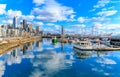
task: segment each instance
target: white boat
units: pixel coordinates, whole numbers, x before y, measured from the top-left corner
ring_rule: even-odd
[[[83,39],[85,40],[80,40],[80,41],[75,43],[73,46],[75,48],[82,50],[92,50],[93,49],[92,44],[88,39]]]
[[[100,44],[100,42],[101,41],[97,40],[97,43],[93,43],[93,44],[89,41],[91,40],[80,40],[80,41],[75,43],[74,45],[73,43],[73,48],[76,48],[80,50],[87,51],[93,51],[91,50],[100,51],[107,51],[120,50],[120,47],[114,47],[116,48],[109,46],[108,46],[104,44]]]

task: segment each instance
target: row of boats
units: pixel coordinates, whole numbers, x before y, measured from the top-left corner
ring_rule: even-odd
[[[98,39],[94,41],[92,40],[91,42],[91,40],[87,38],[88,39],[81,39],[73,44],[73,48],[76,48],[81,50],[90,51],[88,50],[92,51],[90,50],[101,51],[107,51],[120,50],[120,47],[113,47],[113,46],[109,44],[110,45],[105,45],[109,42],[108,41],[104,42],[102,42]]]
[[[96,51],[107,51],[120,50],[120,47],[116,47],[112,45],[110,45],[110,41],[108,40],[103,40],[105,41],[98,39],[94,39],[94,40],[87,38],[83,38],[79,39],[75,40],[77,41],[73,40],[74,41],[73,44],[73,48],[76,48],[80,50],[89,51],[93,50]],[[58,39],[55,37],[52,38],[52,43],[55,44],[58,42]],[[62,41],[64,41],[63,39]]]

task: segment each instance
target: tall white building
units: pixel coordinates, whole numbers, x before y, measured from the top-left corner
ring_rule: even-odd
[[[0,40],[1,42],[1,38],[2,38],[6,36],[6,31],[5,27],[1,27],[0,25]]]

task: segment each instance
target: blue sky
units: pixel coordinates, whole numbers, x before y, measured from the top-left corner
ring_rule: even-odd
[[[102,33],[110,33],[119,34],[120,32],[120,7],[120,0],[0,0],[0,24],[12,24],[12,20],[14,16],[18,16],[20,21],[23,19],[26,19],[29,23],[33,23],[35,27],[36,26],[41,26],[41,29],[45,31],[57,32],[61,31],[60,30],[61,25],[64,25],[66,32],[73,33],[82,33],[86,31],[87,34],[91,33],[91,28],[93,28],[94,32],[99,34]]]

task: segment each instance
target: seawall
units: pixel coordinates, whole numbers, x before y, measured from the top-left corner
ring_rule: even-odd
[[[33,36],[35,37],[31,37],[23,38],[25,37],[21,38],[17,38],[5,40],[0,43],[0,54],[2,54],[6,52],[10,49],[18,46],[22,44],[23,44],[34,41],[35,40],[39,40],[40,39],[41,41],[42,37],[40,36]]]

